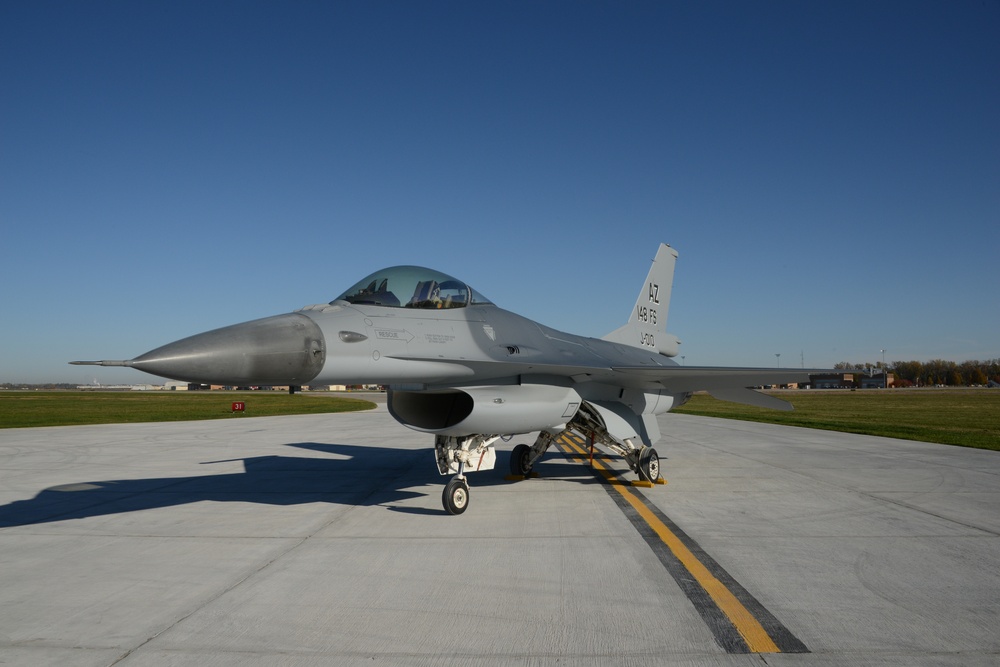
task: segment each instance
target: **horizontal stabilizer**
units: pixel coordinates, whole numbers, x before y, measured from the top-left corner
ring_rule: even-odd
[[[717,399],[724,401],[742,404],[769,409],[784,411],[790,411],[794,409],[792,404],[784,400],[747,388],[720,388],[707,390],[711,395]]]

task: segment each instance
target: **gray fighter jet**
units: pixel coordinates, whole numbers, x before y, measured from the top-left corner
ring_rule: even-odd
[[[665,243],[658,250],[627,324],[598,340],[557,331],[496,306],[467,284],[441,272],[415,266],[396,266],[370,274],[331,301],[289,313],[225,327],[173,342],[127,361],[76,361],[70,363],[130,367],[163,377],[196,383],[230,385],[386,384],[388,408],[393,418],[411,429],[435,435],[436,464],[441,475],[453,475],[442,493],[446,511],[458,515],[467,509],[470,496],[466,473],[494,468],[496,442],[511,435],[540,432],[532,445],[520,444],[512,449],[511,473],[526,477],[560,433],[571,429],[622,456],[640,478],[655,483],[660,477],[659,459],[653,445],[661,438],[656,416],[684,403],[693,392],[703,390],[723,400],[789,411],[791,404],[747,387],[806,380],[810,370],[679,366],[672,358],[678,354],[680,341],[665,330],[677,252]]]

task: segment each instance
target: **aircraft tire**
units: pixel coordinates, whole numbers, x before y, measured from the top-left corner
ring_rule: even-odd
[[[525,444],[518,444],[512,451],[510,461],[510,470],[512,475],[523,476],[527,477],[531,471],[531,467],[528,463],[531,453],[531,448]]]
[[[640,456],[639,469],[641,476],[650,482],[656,482],[660,477],[660,468],[659,459],[656,450],[652,448],[646,448]]]
[[[463,479],[453,478],[445,485],[442,497],[443,506],[448,513],[454,515],[462,514],[468,507],[470,496],[470,491],[468,483]]]

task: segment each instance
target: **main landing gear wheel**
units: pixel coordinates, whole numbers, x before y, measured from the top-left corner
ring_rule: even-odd
[[[510,462],[510,469],[512,475],[527,477],[530,474],[532,467],[529,463],[531,452],[531,448],[525,444],[518,444],[512,451]]]
[[[456,515],[463,513],[468,507],[470,496],[470,490],[467,481],[463,478],[454,477],[444,487],[442,498],[444,508],[449,514]]]
[[[639,471],[641,476],[647,481],[656,483],[660,476],[660,466],[658,456],[655,449],[651,448],[647,448],[641,453],[639,463]]]

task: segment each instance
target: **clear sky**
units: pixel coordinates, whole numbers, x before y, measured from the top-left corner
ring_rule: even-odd
[[[454,274],[498,304],[561,330],[599,337],[625,323],[660,241],[680,251],[668,328],[680,337],[686,365],[770,365],[824,367],[839,361],[887,360],[1000,358],[1000,1],[927,2],[378,2],[0,2],[0,382],[144,382],[153,378],[132,370],[66,366],[73,359],[129,358],[189,334],[328,301],[369,272],[394,264],[424,265]]]

